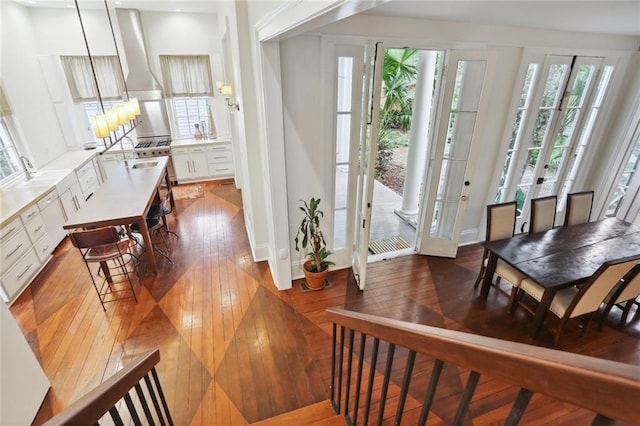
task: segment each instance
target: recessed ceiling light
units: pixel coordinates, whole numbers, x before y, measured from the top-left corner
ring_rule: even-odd
[[[68,5],[65,7],[69,8],[73,8],[76,6],[72,5]]]
[[[181,12],[181,9],[176,9],[173,11],[177,12]]]
[[[37,2],[33,0],[31,0],[27,3],[32,4],[37,4]]]

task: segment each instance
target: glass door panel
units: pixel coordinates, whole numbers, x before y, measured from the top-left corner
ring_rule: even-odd
[[[474,138],[483,92],[485,75],[487,71],[489,54],[476,52],[463,52],[453,51],[447,60],[449,72],[444,76],[440,110],[438,114],[436,133],[430,154],[431,169],[426,186],[424,207],[422,210],[419,248],[419,253],[450,257],[455,257],[470,189],[469,176],[471,172],[469,159],[473,154]]]
[[[607,90],[613,67],[602,67],[604,58],[560,56],[547,56],[543,61],[529,63],[522,80],[522,90],[518,102],[511,136],[496,194],[496,202],[517,201],[519,216],[517,228],[524,232],[529,215],[530,199],[558,193],[560,211],[564,208],[564,198],[573,181],[596,121],[597,115]]]

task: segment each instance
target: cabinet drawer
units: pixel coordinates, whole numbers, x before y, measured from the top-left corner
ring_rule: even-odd
[[[22,222],[20,218],[21,217],[16,217],[16,218],[7,224],[3,226],[0,230],[0,240],[3,240],[14,234],[16,231],[22,227]]]
[[[229,177],[233,176],[234,172],[233,165],[230,163],[217,163],[215,164],[209,164],[209,175],[212,177]]]
[[[173,154],[187,154],[189,153],[189,149],[184,147],[182,148],[171,148],[172,155]]]
[[[15,231],[15,235],[11,236],[8,240],[3,242],[0,246],[1,263],[3,269],[8,268],[12,265],[30,248],[31,244],[26,230],[22,227]]]
[[[229,143],[218,143],[208,146],[207,149],[208,151],[212,152],[231,151],[231,144]]]
[[[39,215],[39,210],[38,205],[35,203],[31,205],[21,214],[22,222],[26,223],[36,216]]]
[[[39,200],[37,204],[40,211],[46,209],[51,203],[56,202],[59,197],[57,190],[54,189],[48,193],[40,200]]]
[[[46,232],[46,227],[44,222],[40,214],[39,214],[31,220],[25,224],[25,228],[29,236],[30,240],[34,243],[43,236]]]
[[[45,233],[43,237],[38,241],[33,246],[41,264],[46,262],[50,255],[52,254],[55,247],[51,240],[51,239],[48,233]]]
[[[8,299],[7,302],[13,300],[24,287],[32,276],[38,271],[40,264],[39,258],[38,257],[33,249],[29,248],[28,253],[26,254],[16,263],[2,275],[2,284],[3,290]]]
[[[232,153],[229,151],[221,151],[219,152],[208,152],[207,154],[207,158],[209,163],[217,163],[232,162]]]

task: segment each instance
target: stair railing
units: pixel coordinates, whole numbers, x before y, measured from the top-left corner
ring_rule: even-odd
[[[142,356],[106,380],[91,391],[46,422],[44,426],[81,425],[96,425],[108,412],[114,424],[121,425],[130,421],[136,425],[149,424],[174,425],[155,367],[160,360],[159,350],[155,349]],[[131,392],[135,388],[135,393]]]
[[[468,412],[481,375],[515,386],[519,390],[504,424],[513,425],[518,424],[533,394],[536,393],[586,409],[596,414],[592,424],[610,424],[611,418],[635,425],[638,421],[637,405],[640,400],[640,368],[637,366],[523,344],[339,309],[328,309],[327,315],[333,326],[332,368],[331,373],[331,401],[336,413],[343,413],[349,425],[387,423],[384,412],[386,407],[395,407],[394,425],[401,425],[413,377],[419,374],[423,386],[418,393],[425,395],[417,409],[415,399],[411,399],[412,418],[407,424],[424,425],[435,401],[436,391],[445,365],[469,371],[466,384],[459,399],[455,417],[444,421],[458,425],[468,422]],[[401,383],[396,395],[388,396],[392,383]],[[386,355],[386,361],[378,367],[379,355]],[[421,368],[413,370],[418,362]],[[369,418],[377,413],[377,419]]]

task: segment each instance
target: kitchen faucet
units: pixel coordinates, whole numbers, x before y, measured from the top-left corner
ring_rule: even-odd
[[[24,155],[20,156],[21,163],[25,174],[26,180],[30,180],[33,177],[31,171],[33,168],[33,166],[29,159],[25,156]]]

